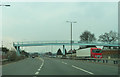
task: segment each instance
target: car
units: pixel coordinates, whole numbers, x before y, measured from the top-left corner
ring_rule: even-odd
[[[56,58],[56,56],[53,56],[53,58]]]
[[[35,56],[32,56],[32,58],[35,58]]]

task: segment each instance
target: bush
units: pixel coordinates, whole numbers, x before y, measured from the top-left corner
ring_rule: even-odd
[[[17,56],[17,55],[15,51],[11,51],[8,53],[7,54],[8,57],[7,57],[9,61],[17,61],[25,58],[25,56]]]

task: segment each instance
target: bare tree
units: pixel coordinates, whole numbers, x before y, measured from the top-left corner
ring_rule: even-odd
[[[109,43],[113,43],[118,40],[118,33],[116,32],[110,31],[109,33],[105,33],[102,35],[100,35],[98,41]]]
[[[80,40],[83,42],[88,42],[86,43],[91,42],[96,40],[94,33],[93,35],[90,31],[85,31],[81,34],[83,35],[80,35]]]

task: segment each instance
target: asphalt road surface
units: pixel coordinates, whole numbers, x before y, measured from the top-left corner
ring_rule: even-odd
[[[92,63],[80,61],[81,60],[75,60],[61,59],[51,58],[43,57],[41,58],[38,57],[34,58],[28,58],[14,63],[6,64],[8,65],[3,65],[2,70],[2,74],[5,75],[118,75],[118,67],[116,66],[107,65],[99,64]]]

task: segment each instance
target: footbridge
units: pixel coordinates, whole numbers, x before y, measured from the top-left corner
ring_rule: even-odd
[[[33,46],[42,46],[55,45],[53,46],[60,45],[65,45],[63,46],[71,45],[71,42],[69,41],[65,41],[61,40],[63,41],[58,40],[56,41],[31,41],[17,42],[13,42],[13,45],[17,51],[18,55],[20,55],[19,51],[20,53],[20,47]],[[116,43],[112,43],[110,44],[106,43],[94,42],[84,42],[76,41],[72,41],[72,45],[76,45],[83,46],[87,45],[96,46],[120,46],[120,44]],[[65,49],[65,48],[64,47],[64,49]]]

